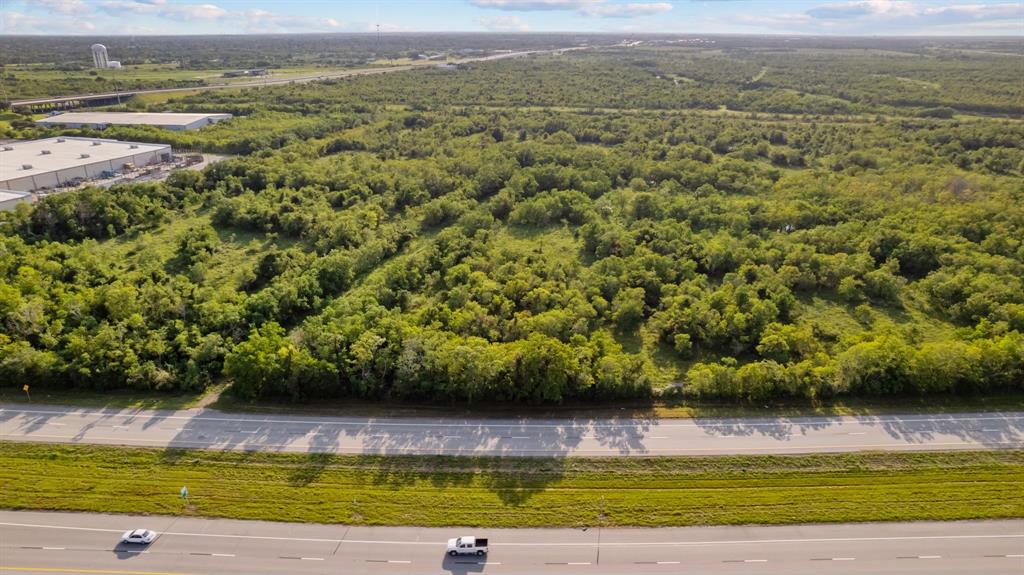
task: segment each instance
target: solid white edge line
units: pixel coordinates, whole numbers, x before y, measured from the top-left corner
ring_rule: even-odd
[[[895,541],[938,540],[1007,539],[1023,539],[1024,534],[982,534],[978,535],[940,535],[918,536],[865,537],[744,540],[692,541],[634,542],[583,542],[579,543],[519,542],[496,543],[491,545],[497,547],[536,546],[561,547],[626,547],[671,546],[733,545],[850,542]],[[291,538],[287,537],[179,532],[164,532],[161,536],[198,537],[314,542],[359,544],[414,545],[425,545],[430,546],[447,545],[446,541],[361,540],[353,539],[307,538]],[[55,529],[115,533],[123,533],[124,530],[82,527],[0,522],[0,527],[11,527]]]

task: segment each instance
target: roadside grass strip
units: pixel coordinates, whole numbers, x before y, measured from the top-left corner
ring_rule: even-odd
[[[990,519],[1024,517],[1024,450],[705,457],[521,458],[417,456],[362,456],[128,448],[0,442],[0,508],[184,515],[305,522],[386,525],[514,527],[641,526]],[[182,485],[190,490],[187,502],[179,496]]]

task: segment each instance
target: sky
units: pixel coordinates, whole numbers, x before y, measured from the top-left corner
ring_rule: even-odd
[[[711,34],[715,33],[829,35],[1024,35],[1024,0],[973,0],[966,2],[937,0],[399,0],[0,0],[0,34],[146,35],[347,32],[390,32],[575,32]]]

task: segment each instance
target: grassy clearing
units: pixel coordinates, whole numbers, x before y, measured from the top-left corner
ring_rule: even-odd
[[[212,388],[206,392],[194,393],[167,393],[140,391],[115,391],[101,392],[91,391],[30,389],[31,401],[21,388],[0,387],[0,403],[64,405],[87,408],[109,408],[163,410],[179,410],[196,406],[211,394],[219,392],[222,388]]]
[[[1024,516],[1024,451],[892,454],[888,453],[755,457],[568,459],[344,456],[164,450],[10,443],[0,443],[0,508],[175,514],[310,522],[395,525],[523,527],[560,526],[647,526],[1011,518]],[[177,497],[182,484],[192,493],[188,506]]]

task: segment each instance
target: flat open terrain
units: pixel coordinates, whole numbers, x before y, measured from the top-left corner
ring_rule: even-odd
[[[373,525],[532,527],[659,526],[1024,518],[1024,451],[905,453],[695,458],[583,458],[390,457],[220,452],[0,443],[0,508],[198,515],[202,516]],[[183,484],[191,493],[187,504],[178,497]]]

